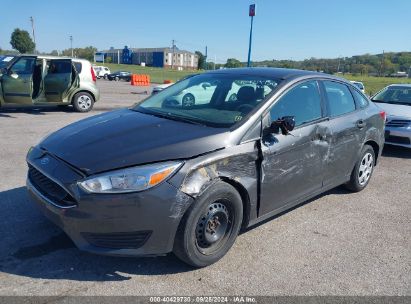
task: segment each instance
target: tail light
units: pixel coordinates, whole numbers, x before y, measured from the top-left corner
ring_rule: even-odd
[[[379,113],[381,117],[384,121],[385,122],[386,122],[387,116],[386,117],[386,112],[384,111],[380,111]]]
[[[91,66],[91,71],[92,79],[95,83],[96,81],[96,76],[93,68]]]

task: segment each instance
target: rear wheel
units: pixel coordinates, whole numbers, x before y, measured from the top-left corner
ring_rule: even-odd
[[[373,172],[375,161],[375,153],[373,148],[369,145],[365,145],[362,150],[360,158],[356,164],[351,174],[350,180],[345,186],[350,190],[356,192],[362,191],[368,184],[371,178]]]
[[[115,78],[115,81],[119,81],[120,79],[117,75]]]
[[[86,92],[80,92],[76,94],[73,99],[73,106],[77,112],[89,112],[93,107],[94,103],[94,99],[91,94],[90,94]]]
[[[196,267],[204,267],[216,262],[224,256],[232,246],[237,236],[241,226],[243,214],[243,209],[241,197],[234,187],[224,182],[218,182],[197,199],[190,208],[181,221],[176,236],[173,250],[176,256],[186,263]]]

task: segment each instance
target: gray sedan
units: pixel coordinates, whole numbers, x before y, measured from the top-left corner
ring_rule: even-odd
[[[387,116],[387,121],[385,129],[385,143],[387,144],[401,146],[411,148],[411,84],[394,84],[385,88],[372,97],[372,101],[378,103],[378,106],[386,112]]]
[[[355,192],[363,190],[368,184],[383,148],[385,113],[375,105],[356,87],[348,81],[321,73],[283,69],[246,68],[215,71],[189,77],[151,96],[133,107],[91,117],[68,126],[50,135],[28,152],[27,159],[29,169],[27,183],[28,190],[46,216],[65,231],[80,249],[95,253],[128,256],[162,255],[172,252],[185,262],[196,267],[207,266],[221,259],[233,245],[239,231],[278,214],[341,184]],[[169,103],[170,98],[204,84],[211,90],[208,101],[198,104]],[[228,98],[235,85],[236,99]]]

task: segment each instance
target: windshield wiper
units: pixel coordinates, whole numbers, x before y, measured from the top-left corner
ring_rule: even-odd
[[[137,111],[146,114],[152,115],[158,117],[167,119],[171,120],[184,122],[197,125],[206,126],[208,126],[207,125],[198,121],[194,119],[192,119],[178,115],[173,115],[173,114],[169,112],[166,114],[167,113],[162,113],[146,109],[143,109],[143,111],[140,107],[132,110]]]

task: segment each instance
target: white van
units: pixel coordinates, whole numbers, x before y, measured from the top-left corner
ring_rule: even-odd
[[[107,79],[107,76],[111,73],[109,68],[108,68],[104,66],[93,66],[93,68],[95,72],[97,78],[99,79],[103,77],[105,79]]]

